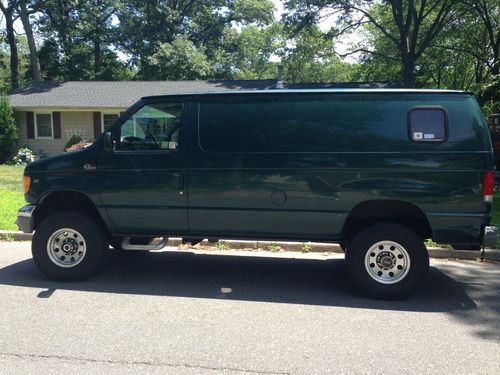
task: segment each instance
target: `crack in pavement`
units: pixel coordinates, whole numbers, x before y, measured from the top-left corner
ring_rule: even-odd
[[[180,364],[161,362],[156,363],[148,361],[124,361],[116,360],[96,359],[90,358],[69,356],[53,355],[34,354],[18,353],[0,352],[0,356],[20,358],[21,359],[54,359],[83,362],[107,364],[138,365],[162,367],[168,367],[177,368],[181,367],[195,369],[200,369],[218,371],[232,371],[246,373],[272,375],[290,375],[290,373],[286,372],[261,371],[255,370],[248,370],[229,367],[215,367],[199,365],[193,365],[184,363]]]

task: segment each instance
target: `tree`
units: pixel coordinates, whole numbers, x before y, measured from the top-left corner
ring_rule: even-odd
[[[115,35],[117,27],[113,26],[112,19],[116,14],[119,5],[119,1],[113,0],[86,0],[79,3],[80,9],[78,19],[81,25],[81,35],[83,39],[87,41],[92,45],[93,66],[93,79],[103,79],[111,70],[105,66],[105,56],[109,51],[108,47],[112,42]]]
[[[271,22],[273,6],[271,0],[146,0],[127,0],[122,2],[118,8],[117,16],[120,23],[119,38],[120,49],[130,56],[131,63],[138,67],[138,76],[143,79],[152,79],[155,75],[156,68],[151,65],[151,57],[157,53],[162,45],[171,45],[178,37],[187,37],[199,50],[203,49],[210,60],[218,50],[225,29],[235,23],[243,24],[257,22]]]
[[[251,25],[245,26],[238,30],[234,28],[227,28],[224,32],[218,49],[212,57],[212,62],[215,78],[235,79],[276,79],[276,67],[272,60],[277,54],[282,45],[282,25],[278,23],[274,23],[269,26],[261,27],[257,25]]]
[[[16,38],[14,28],[15,15],[14,13],[16,4],[14,0],[8,0],[5,5],[3,0],[0,0],[0,9],[4,16],[6,27],[6,34],[8,42],[10,49],[10,69],[11,87],[16,89],[19,85],[19,67],[18,54],[16,42]]]
[[[33,7],[29,10],[26,0],[18,0],[19,13],[25,32],[27,40],[29,46],[30,54],[31,65],[33,78],[36,81],[42,81],[41,70],[39,60],[34,37],[32,27],[30,21],[30,14],[37,11],[33,8],[34,4],[29,4]]]
[[[81,44],[81,40],[76,37],[79,29],[77,16],[78,0],[45,0],[41,15],[39,21],[40,30],[44,36],[57,42],[57,46],[61,53],[60,75],[66,79],[74,80],[82,77],[76,69],[76,56],[75,49]]]
[[[170,43],[162,43],[158,45],[158,51],[150,57],[149,61],[151,70],[152,78],[158,79],[179,80],[189,80],[205,78],[210,74],[210,65],[206,56],[202,48],[198,48],[186,37],[180,37],[175,39]]]
[[[18,138],[18,130],[15,121],[12,109],[9,104],[8,98],[5,94],[1,94],[0,97],[0,163],[7,161],[10,157],[14,148],[17,144]]]
[[[312,26],[313,27],[302,28],[299,32],[293,31],[285,32],[285,44],[282,50],[281,56],[284,67],[284,79],[288,82],[337,82],[350,80],[352,71],[352,67],[347,63],[342,62],[333,50],[334,45],[332,39],[327,35],[323,34],[318,27]]]
[[[290,0],[285,4],[290,13],[287,18],[289,22],[294,23],[301,22],[312,23],[327,15],[337,15],[340,21],[339,29],[333,34],[337,37],[351,31],[356,30],[365,25],[371,25],[374,32],[379,34],[391,44],[395,54],[386,54],[377,50],[364,47],[354,49],[350,54],[357,53],[372,54],[389,61],[396,61],[401,64],[402,78],[405,87],[415,87],[417,73],[416,68],[419,60],[445,26],[454,16],[454,8],[456,1],[450,0],[383,0],[379,3],[369,0]]]
[[[481,59],[486,64],[493,75],[497,75],[500,74],[500,3],[496,0],[462,0],[464,4],[472,10],[479,18],[485,31],[487,45],[486,53],[478,54],[473,52],[472,54]],[[468,35],[464,35],[464,39],[470,36]]]

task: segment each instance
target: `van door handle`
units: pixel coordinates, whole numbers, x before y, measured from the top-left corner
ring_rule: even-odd
[[[181,173],[174,173],[173,175],[177,181],[177,189],[181,191],[184,190],[184,175]]]

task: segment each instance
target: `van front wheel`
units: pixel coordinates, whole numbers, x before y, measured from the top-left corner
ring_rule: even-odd
[[[360,232],[350,241],[346,256],[346,262],[349,274],[356,285],[369,295],[376,298],[391,299],[399,299],[408,295],[425,279],[429,266],[428,254],[423,242],[411,229],[398,224],[383,223],[372,225]]]
[[[107,245],[106,236],[101,227],[93,220],[87,216],[74,211],[63,211],[52,214],[42,221],[35,231],[32,242],[32,255],[35,263],[42,272],[52,279],[63,281],[79,281],[88,277],[98,269]]]

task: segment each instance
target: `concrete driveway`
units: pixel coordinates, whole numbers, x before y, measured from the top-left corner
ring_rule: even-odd
[[[433,260],[427,285],[409,299],[397,302],[370,300],[359,295],[348,283],[342,258],[326,259],[320,255],[312,255],[310,259],[268,258],[167,252],[163,253],[125,254],[110,250],[101,272],[89,281],[78,283],[58,283],[47,280],[33,265],[28,242],[0,242],[0,373],[121,373],[202,374],[303,374],[326,373],[415,374],[500,374],[500,264]]]

